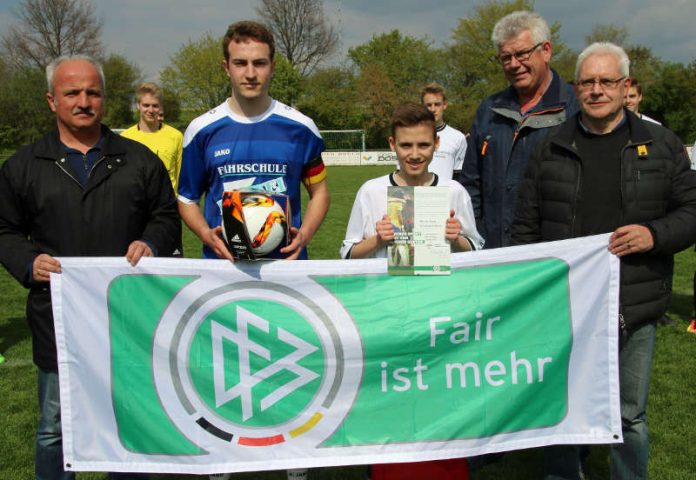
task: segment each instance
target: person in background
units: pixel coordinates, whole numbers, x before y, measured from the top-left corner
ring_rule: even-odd
[[[643,99],[642,90],[642,86],[636,78],[630,76],[630,86],[626,94],[624,105],[631,111],[641,119],[658,124],[662,124],[654,119],[646,115],[639,112],[640,105]]]
[[[146,146],[160,158],[166,168],[175,193],[176,193],[182,158],[183,142],[183,134],[173,127],[164,123],[162,99],[162,92],[159,86],[153,83],[143,83],[136,91],[136,107],[139,114],[139,122],[122,132],[122,136],[136,141]],[[181,238],[174,255],[183,258],[183,244]]]
[[[173,187],[176,193],[179,174],[181,166],[183,146],[183,134],[173,127],[164,123],[163,119],[162,92],[158,85],[151,83],[143,83],[136,91],[136,107],[139,114],[139,119],[138,123],[123,131],[121,135],[144,144],[160,158],[168,172]]]
[[[449,107],[444,88],[434,82],[425,86],[421,92],[421,102],[435,116],[436,129],[439,140],[439,144],[428,170],[443,178],[451,179],[461,171],[467,147],[466,137],[463,133],[445,123],[444,118],[444,112]]]

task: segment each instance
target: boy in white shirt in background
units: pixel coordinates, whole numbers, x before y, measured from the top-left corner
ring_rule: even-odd
[[[436,130],[439,140],[439,144],[429,168],[432,172],[437,173],[439,177],[453,178],[461,172],[467,147],[466,136],[460,131],[447,124],[444,120],[444,112],[449,107],[444,88],[437,83],[433,82],[424,87],[421,92],[421,103],[434,114]]]

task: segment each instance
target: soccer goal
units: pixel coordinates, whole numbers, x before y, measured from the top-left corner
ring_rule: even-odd
[[[327,151],[365,151],[365,134],[364,130],[359,130],[321,130],[320,132],[324,140]]]

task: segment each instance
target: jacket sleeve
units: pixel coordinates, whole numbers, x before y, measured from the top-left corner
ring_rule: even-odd
[[[656,254],[674,254],[692,245],[696,240],[696,171],[691,170],[685,150],[681,142],[672,132],[668,131],[667,143],[674,160],[671,178],[671,186],[666,215],[645,223],[652,232],[654,237],[654,247],[650,252]]]
[[[162,162],[155,155],[148,151],[149,156],[146,169],[148,190],[147,194],[148,202],[148,220],[142,236],[142,240],[154,247],[156,256],[171,257],[181,241],[181,220],[178,213],[176,199],[168,173]]]
[[[472,127],[461,172],[454,178],[463,185],[470,197],[475,217],[478,225],[482,217],[481,204],[481,177],[482,157],[481,153],[485,139],[480,138],[480,127],[485,109],[486,102],[484,101],[478,108],[475,120]]]
[[[23,176],[20,168],[23,163],[18,156],[14,156],[7,160],[0,171],[0,262],[14,278],[27,288],[31,286],[30,266],[36,257],[41,253],[29,238],[30,230],[29,220],[26,215],[22,192],[30,186],[20,184]]]
[[[513,245],[536,243],[542,241],[540,223],[540,200],[538,194],[539,190],[538,186],[540,165],[545,149],[546,142],[542,142],[535,149],[533,154],[528,164],[523,178],[518,190],[518,196],[512,225],[511,238]]]

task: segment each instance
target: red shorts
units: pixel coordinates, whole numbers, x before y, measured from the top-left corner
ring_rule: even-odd
[[[468,480],[468,465],[465,458],[409,463],[376,464],[371,466],[371,480],[420,480],[424,479],[431,480]]]

